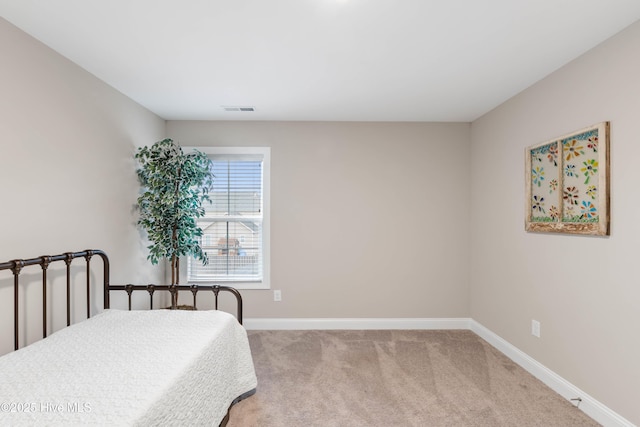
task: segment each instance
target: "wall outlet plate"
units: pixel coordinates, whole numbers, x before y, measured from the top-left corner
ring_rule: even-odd
[[[540,338],[540,331],[541,327],[540,322],[536,320],[532,320],[531,323],[531,334],[536,337]]]
[[[273,291],[274,301],[281,301],[282,299],[282,297],[281,290],[275,290]]]

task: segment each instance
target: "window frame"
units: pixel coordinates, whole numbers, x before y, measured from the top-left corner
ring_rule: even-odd
[[[185,256],[183,263],[186,268],[181,269],[181,282],[186,283],[217,284],[224,284],[242,290],[247,290],[270,289],[270,180],[271,171],[270,160],[270,147],[228,147],[206,146],[190,146],[182,148],[186,152],[197,150],[206,154],[212,159],[216,157],[223,157],[226,155],[254,157],[257,155],[262,157],[262,193],[263,203],[262,207],[263,211],[262,228],[262,248],[263,264],[262,281],[201,281],[193,282],[189,281],[189,260]]]

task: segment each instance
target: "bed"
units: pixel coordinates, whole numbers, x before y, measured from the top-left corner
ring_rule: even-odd
[[[237,290],[222,286],[202,286],[110,285],[109,280],[109,265],[107,255],[97,249],[0,263],[0,270],[10,270],[14,280],[14,341],[15,351],[0,357],[0,425],[209,425],[225,425],[231,405],[255,393],[257,382],[246,333],[242,325],[242,300]],[[19,279],[23,269],[36,264],[42,269],[43,305],[43,339],[19,349],[20,326],[19,321]],[[67,327],[53,333],[47,337],[47,272],[49,264],[63,260],[67,265]],[[170,292],[174,309],[177,293],[186,291],[192,295],[195,309],[198,294],[208,290],[215,299],[215,310],[131,310],[132,293],[146,290],[152,309],[155,292]],[[70,325],[71,262],[84,257],[86,264],[87,319]],[[104,310],[100,314],[90,315],[91,259],[96,256],[103,259]],[[219,292],[228,292],[237,297],[237,316],[217,310]],[[110,308],[111,292],[127,292],[128,310]]]

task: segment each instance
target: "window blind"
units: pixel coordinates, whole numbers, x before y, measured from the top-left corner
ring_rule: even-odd
[[[208,264],[204,265],[199,261],[190,257],[188,272],[190,282],[259,282],[263,280],[264,265],[263,240],[263,158],[257,155],[210,155],[213,162],[212,172],[214,176],[214,183],[209,194],[212,204],[204,202],[205,215],[199,219],[198,224],[203,231],[201,244],[208,257]]]

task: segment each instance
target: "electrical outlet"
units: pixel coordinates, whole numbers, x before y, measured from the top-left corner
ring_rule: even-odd
[[[531,325],[531,334],[536,337],[540,338],[540,332],[541,326],[540,322],[536,320],[532,320]]]
[[[274,301],[281,301],[282,299],[282,297],[281,290],[274,290],[273,297],[274,295]]]

